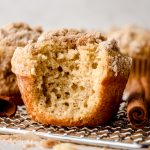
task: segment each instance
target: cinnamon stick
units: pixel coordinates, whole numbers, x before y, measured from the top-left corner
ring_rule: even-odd
[[[15,114],[17,109],[17,105],[14,103],[14,99],[11,97],[4,96],[0,96],[0,116],[8,116],[9,117]]]
[[[148,75],[146,76],[142,76],[141,78],[141,82],[143,86],[145,93],[145,100],[146,100],[149,107],[150,107],[150,73],[148,77]]]
[[[131,87],[130,94],[128,98],[127,111],[127,115],[128,119],[130,122],[133,128],[141,128],[145,126],[147,124],[148,120],[148,110],[147,105],[145,99],[145,94],[144,89],[140,81],[140,80],[136,79],[138,80],[133,80]]]

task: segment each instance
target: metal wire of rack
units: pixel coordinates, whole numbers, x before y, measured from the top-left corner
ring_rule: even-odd
[[[27,114],[26,109],[25,111],[25,106],[19,106],[17,111],[15,115],[11,118],[7,117],[4,117],[0,118],[0,133],[9,134],[18,133],[22,134],[30,132],[32,132],[37,135],[43,137],[56,139],[62,141],[88,145],[95,146],[105,146],[114,148],[127,149],[139,149],[148,148],[150,145],[150,123],[145,127],[142,129],[135,130],[131,128],[126,116],[126,103],[124,100],[121,104],[120,109],[114,121],[110,124],[106,126],[99,126],[91,128],[92,127],[81,127],[83,128],[75,127],[69,127],[49,126],[43,125],[37,122],[32,121]]]

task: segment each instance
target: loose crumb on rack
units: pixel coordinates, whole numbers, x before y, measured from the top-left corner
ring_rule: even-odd
[[[24,146],[22,150],[28,150],[30,148],[36,147],[36,145],[31,143],[30,144],[26,144],[25,147]]]
[[[21,135],[23,134],[12,134],[14,135],[10,134],[5,135],[7,134],[0,134],[0,140],[7,140],[9,142],[13,143],[17,141],[26,141],[24,140],[31,141],[39,141],[42,139],[40,137],[35,135],[36,134],[30,133],[25,134]]]
[[[51,149],[54,150],[77,150],[77,149],[76,145],[68,143],[61,143],[56,145]]]
[[[55,140],[49,139],[47,140],[45,140],[41,142],[42,146],[45,148],[51,148],[55,145],[59,143],[60,142]]]

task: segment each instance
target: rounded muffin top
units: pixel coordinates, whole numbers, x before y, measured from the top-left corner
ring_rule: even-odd
[[[90,44],[98,43],[104,41],[105,41],[108,39],[101,34],[102,33],[96,32],[85,32],[84,30],[68,29],[59,29],[61,30],[57,30],[46,32],[41,35],[38,40],[39,42],[41,41],[42,43],[42,41],[46,42],[47,41],[51,41],[51,44],[56,43],[57,43],[58,46],[60,44],[63,49],[63,45],[65,47],[71,48],[74,48],[78,46],[82,46],[92,43]]]
[[[111,38],[115,38],[118,42],[119,47],[121,52],[132,57],[149,57],[150,55],[150,31],[146,29],[141,28],[136,26],[125,26],[127,27],[112,29],[108,35]]]
[[[59,58],[59,52],[66,51],[67,49],[71,49],[74,51],[78,51],[79,49],[83,49],[86,53],[89,51],[93,53],[99,53],[99,51],[103,51],[107,56],[108,60],[108,64],[110,61],[110,65],[109,67],[117,74],[118,71],[120,71],[120,67],[118,67],[124,64],[126,65],[125,68],[130,68],[131,64],[131,60],[127,57],[123,56],[119,51],[119,49],[115,40],[107,40],[107,38],[100,33],[98,32],[86,32],[78,30],[70,29],[62,29],[60,30],[47,32],[42,34],[39,38],[37,42],[33,43],[29,43],[28,45],[23,48],[17,48],[13,56],[12,61],[12,69],[14,73],[24,75],[31,76],[34,69],[37,63],[45,61],[48,59],[47,57],[51,51],[55,51],[56,52]],[[117,70],[116,67],[116,63],[117,63],[120,58],[123,61],[119,61],[121,63],[117,66]],[[126,69],[122,70],[125,75]]]
[[[28,24],[24,23],[11,23],[0,29],[0,45],[5,46],[18,46],[22,47],[26,45],[29,41],[35,42],[38,38],[41,33],[42,33],[42,29],[39,27],[35,28],[31,28]]]

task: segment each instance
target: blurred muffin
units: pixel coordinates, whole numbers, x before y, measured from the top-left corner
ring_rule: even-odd
[[[133,59],[132,69],[128,83],[126,88],[126,92],[130,93],[131,89],[131,86],[130,86],[133,80],[132,80],[133,78],[141,82],[145,92],[145,96],[149,104],[150,104],[150,62],[150,30],[141,28],[136,26],[127,26],[125,27],[120,29],[116,29],[118,28],[112,30],[108,33],[110,38],[115,38],[118,42],[118,44],[120,48],[120,50],[123,54],[131,56]]]
[[[16,104],[20,104],[22,102],[20,94],[14,73],[11,72],[11,59],[14,52],[17,47],[24,47],[30,40],[30,42],[34,42],[37,41],[38,38],[42,32],[42,29],[38,27],[39,28],[31,28],[28,24],[24,23],[14,23],[7,25],[0,29],[0,87],[1,85],[0,92],[0,96],[4,96],[15,97],[16,101],[15,102]]]

